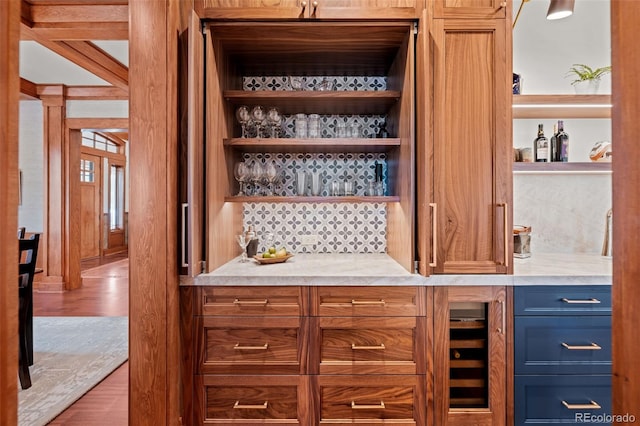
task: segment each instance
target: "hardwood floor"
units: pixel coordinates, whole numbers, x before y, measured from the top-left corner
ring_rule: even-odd
[[[97,262],[99,266],[82,271],[83,285],[80,289],[62,293],[58,292],[34,292],[34,316],[128,316],[129,287],[128,272],[128,260],[113,258],[111,263]],[[125,363],[52,421],[48,425],[57,426],[128,426],[128,363]]]

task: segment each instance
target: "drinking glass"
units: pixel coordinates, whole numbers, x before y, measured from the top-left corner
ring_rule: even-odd
[[[266,120],[268,125],[270,129],[270,137],[275,138],[279,137],[282,121],[282,117],[278,109],[273,107],[267,111]]]
[[[239,191],[237,196],[242,196],[246,195],[244,191],[244,185],[246,181],[249,171],[246,163],[242,162],[237,162],[234,167],[234,178],[238,181],[239,185]]]
[[[266,195],[272,196],[274,194],[273,191],[274,183],[278,177],[278,170],[276,166],[274,161],[271,161],[264,166],[264,175],[268,184],[267,189]]]
[[[245,234],[243,233],[241,234],[237,234],[236,237],[236,241],[242,250],[242,256],[240,262],[243,263],[247,262],[248,260],[246,251],[248,243],[250,242],[250,238],[247,238]]]
[[[266,125],[266,114],[263,107],[259,106],[255,106],[251,112],[251,117],[256,127],[257,133],[256,138],[263,138],[262,130]]]
[[[242,130],[242,138],[248,138],[247,129],[251,121],[251,116],[248,107],[243,105],[237,108],[236,113],[236,118],[241,126]]]
[[[250,180],[253,184],[253,195],[261,195],[261,191],[259,185],[262,179],[263,175],[263,168],[259,162],[253,161],[250,167]]]

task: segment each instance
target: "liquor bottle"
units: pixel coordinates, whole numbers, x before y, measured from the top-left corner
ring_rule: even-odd
[[[557,136],[558,133],[556,124],[554,124],[553,136],[550,139],[550,143],[549,141],[550,146],[549,161],[560,161],[560,153]]]
[[[559,151],[560,161],[564,162],[568,162],[569,158],[569,136],[564,130],[563,121],[559,119],[558,124],[558,130],[557,139]]]
[[[544,135],[543,124],[538,124],[538,135],[534,141],[533,145],[534,157],[534,161],[539,162],[545,162],[549,161],[549,144],[548,140]]]

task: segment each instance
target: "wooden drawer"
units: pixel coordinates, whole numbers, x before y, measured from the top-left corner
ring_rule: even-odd
[[[251,287],[247,286],[231,287],[220,287],[210,286],[200,288],[202,302],[200,315],[223,316],[235,315],[246,316],[302,316],[307,315],[307,288],[294,286],[268,287]]]
[[[196,384],[199,408],[197,412],[202,413],[201,424],[232,425],[244,425],[256,423],[267,423],[271,425],[297,425],[306,426],[311,424],[307,416],[307,397],[308,385],[307,376],[196,376]]]
[[[514,315],[611,315],[611,286],[521,286],[514,289]]]
[[[359,287],[312,287],[312,316],[425,316],[426,304],[424,298],[424,288],[400,286],[396,287],[379,287],[375,286]]]
[[[515,376],[515,426],[535,424],[554,425],[563,425],[577,423],[592,423],[587,421],[580,421],[576,416],[584,415],[594,416],[611,414],[611,377],[606,375],[598,376]],[[599,424],[610,424],[601,422]]]
[[[244,374],[304,374],[307,352],[305,335],[307,318],[289,317],[270,317],[264,318],[242,317],[200,317],[202,333],[198,352],[201,356],[199,367],[199,373]]]
[[[515,374],[611,374],[611,316],[579,316],[573,317],[563,316],[547,316],[545,317],[515,317],[515,334],[517,341],[517,349],[515,353]]]
[[[319,332],[318,338],[311,337],[311,341],[319,343],[312,349],[319,362],[311,362],[314,368],[319,366],[319,374],[424,374],[425,367],[423,341],[417,341],[422,334],[416,332],[418,320],[414,317],[355,318],[351,317],[325,317],[312,320],[312,330]],[[421,325],[420,330],[424,329],[424,318],[419,318]]]
[[[316,424],[376,424],[389,422],[395,425],[426,425],[425,411],[426,405],[424,398],[424,376],[313,376],[315,394],[319,398],[320,412],[320,418]]]

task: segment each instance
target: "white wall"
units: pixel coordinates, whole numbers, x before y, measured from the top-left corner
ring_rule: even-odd
[[[610,0],[576,0],[573,16],[562,20],[546,21],[546,12],[549,4],[549,0],[532,0],[525,4],[513,33],[514,54],[513,59],[514,72],[523,75],[522,94],[575,94],[570,78],[565,78],[567,70],[573,63],[584,63],[593,67],[610,66]],[[570,252],[599,254],[602,247],[605,225],[605,214],[611,206],[611,174],[559,174],[514,174],[514,224],[533,226],[531,252]],[[562,118],[570,138],[570,162],[589,162],[588,154],[596,141],[611,140],[611,121],[607,119],[567,119],[558,116],[557,119],[515,119],[513,125],[513,147],[532,147],[537,131],[537,123],[544,123],[546,137],[551,137],[554,122]],[[600,93],[611,93],[610,75],[602,78]],[[514,0],[514,15],[520,4],[520,0]]]
[[[43,109],[40,101],[21,101],[19,115],[19,168],[22,173],[22,202],[18,210],[18,225],[26,228],[28,232],[42,232],[44,227],[44,208],[43,203],[44,199],[43,152]]]

